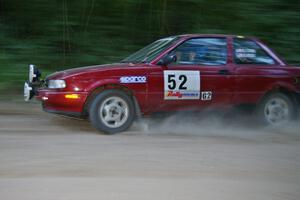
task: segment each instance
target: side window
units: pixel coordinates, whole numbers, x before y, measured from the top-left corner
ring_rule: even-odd
[[[191,39],[185,42],[179,46],[174,50],[171,52],[177,56],[177,62],[172,64],[175,65],[225,65],[227,62],[227,43],[225,38],[198,38],[194,39]]]
[[[274,59],[270,56],[255,42],[251,40],[235,38],[234,41],[234,62],[237,64],[260,64],[271,65],[275,64],[275,63]]]

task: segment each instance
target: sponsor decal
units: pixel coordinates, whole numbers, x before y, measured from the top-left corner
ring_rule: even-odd
[[[236,57],[239,58],[255,58],[256,56],[256,50],[254,49],[237,49],[235,50],[236,54]]]
[[[168,91],[166,95],[165,96],[170,99],[173,97],[173,98],[175,97],[177,99],[189,99],[194,98],[199,99],[199,93],[197,92],[185,92],[175,91],[177,92],[173,91]]]
[[[147,80],[146,76],[123,76],[125,77],[120,77],[120,83],[146,83],[147,81]]]
[[[182,93],[180,92],[168,91],[166,95],[164,96],[169,97],[173,97],[182,98]]]

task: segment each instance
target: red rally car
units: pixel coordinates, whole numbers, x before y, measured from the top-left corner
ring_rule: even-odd
[[[26,102],[34,96],[42,102],[43,108],[46,112],[84,118],[89,118],[93,126],[98,130],[104,133],[112,133],[121,132],[129,128],[136,116],[147,115],[157,112],[187,110],[199,110],[210,107],[228,107],[240,105],[255,105],[256,119],[263,123],[275,125],[283,123],[296,117],[300,98],[300,68],[288,65],[269,48],[260,41],[254,38],[230,35],[209,35],[193,34],[168,37],[156,41],[118,63],[70,69],[52,74],[44,80],[40,80],[41,75],[38,69],[31,64],[29,68],[29,80],[24,85],[24,97]]]

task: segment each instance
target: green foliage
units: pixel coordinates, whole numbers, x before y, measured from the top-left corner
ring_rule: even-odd
[[[18,0],[0,0],[0,7],[0,65],[1,69],[0,76],[0,89],[17,85],[21,86],[27,75],[27,67],[30,62],[37,65],[45,72],[52,72],[57,70],[80,66],[116,62],[145,45],[161,37],[186,33],[218,33],[246,35],[251,35],[262,39],[289,62],[294,63],[300,63],[299,53],[300,31],[300,4],[298,0],[243,0],[235,1],[213,0],[208,1],[202,0],[113,0],[28,0],[24,1]]]

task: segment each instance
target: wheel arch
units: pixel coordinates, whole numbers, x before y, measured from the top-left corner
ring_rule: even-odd
[[[293,106],[297,107],[298,103],[297,99],[296,92],[292,89],[291,88],[284,85],[278,85],[274,87],[265,93],[261,96],[258,102],[258,105],[269,96],[275,93],[281,93],[287,95],[291,100],[293,104]]]
[[[129,96],[132,100],[134,104],[134,106],[135,112],[138,117],[141,116],[141,113],[139,104],[137,99],[135,96],[133,91],[127,87],[124,86],[119,84],[104,84],[93,89],[89,94],[85,102],[83,109],[83,116],[88,117],[89,113],[89,108],[94,98],[100,93],[105,90],[112,89],[118,90],[123,92]]]

